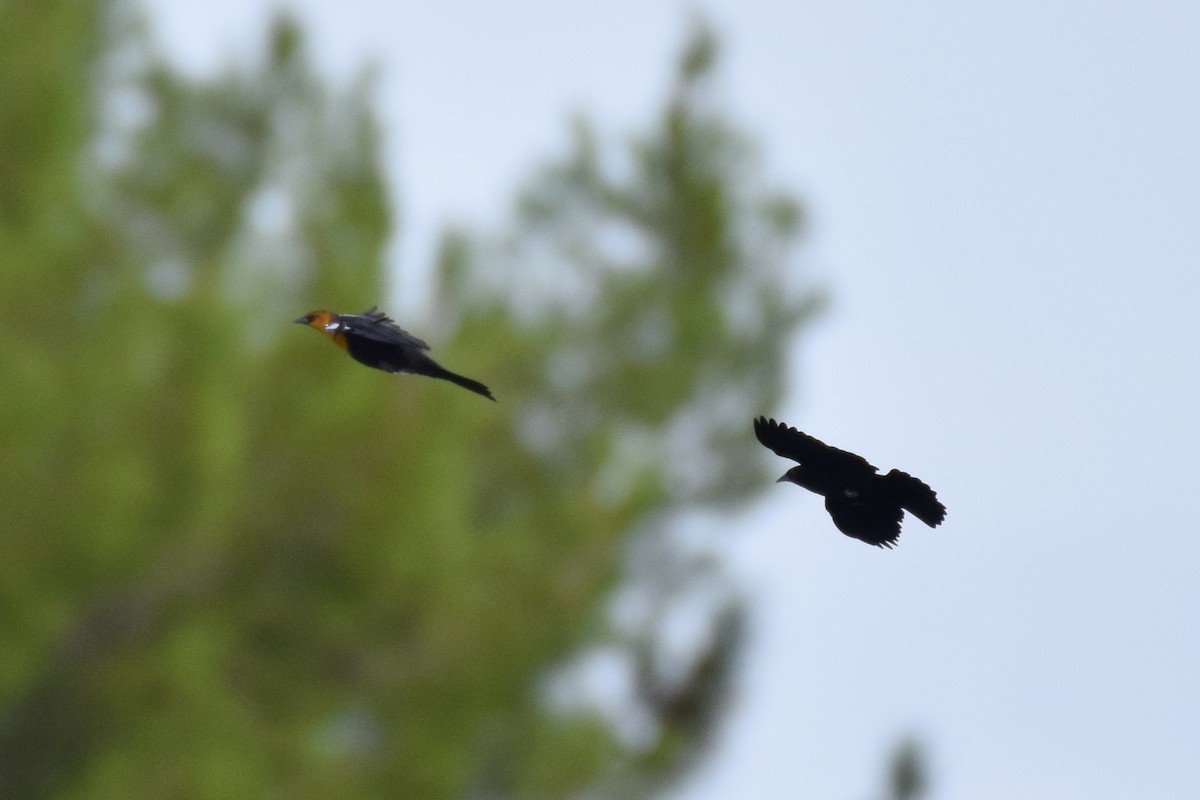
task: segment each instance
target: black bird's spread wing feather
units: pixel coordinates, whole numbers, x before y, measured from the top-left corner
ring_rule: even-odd
[[[900,536],[903,511],[897,505],[875,501],[864,501],[858,498],[830,495],[826,500],[825,506],[837,528],[846,535],[872,545],[889,549],[895,546]]]
[[[340,314],[338,320],[344,333],[361,336],[381,343],[411,347],[420,350],[430,350],[429,344],[401,328],[389,317],[374,306],[361,314]]]
[[[778,455],[798,462],[814,470],[858,471],[872,473],[878,471],[866,459],[853,453],[830,446],[817,439],[773,419],[759,417],[754,420],[755,433],[760,443]]]
[[[899,470],[893,469],[884,478],[891,488],[893,493],[900,505],[930,527],[936,527],[945,519],[946,508],[938,499],[933,489],[917,478]]]

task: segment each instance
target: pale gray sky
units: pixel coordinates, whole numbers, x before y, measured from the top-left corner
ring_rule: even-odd
[[[948,522],[934,533],[910,521],[897,551],[878,551],[836,534],[816,497],[782,485],[741,525],[732,556],[754,600],[755,627],[742,686],[717,753],[681,793],[686,800],[725,798],[868,800],[878,788],[883,755],[899,735],[916,731],[933,748],[934,800],[1188,799],[1200,796],[1200,515],[1196,484],[1200,397],[1200,5],[1193,2],[805,2],[723,0],[703,4],[726,40],[724,85],[733,113],[761,140],[770,174],[809,201],[815,228],[803,261],[832,289],[835,307],[796,356],[800,385],[778,415],[827,441],[924,477],[949,505]],[[307,22],[319,62],[344,79],[370,58],[381,68],[378,96],[402,218],[397,304],[419,308],[419,277],[440,226],[451,218],[496,225],[532,161],[563,149],[568,111],[583,109],[618,135],[642,126],[661,100],[691,5],[641,0],[396,3],[379,0],[293,3]],[[204,73],[259,42],[273,2],[234,0],[189,4],[150,0],[155,32],[179,64]]]

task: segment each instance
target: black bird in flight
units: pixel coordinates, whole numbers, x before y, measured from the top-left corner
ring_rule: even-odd
[[[446,380],[495,401],[491,391],[482,383],[447,370],[426,354],[430,345],[401,328],[388,316],[373,307],[360,314],[339,314],[323,310],[313,311],[293,321],[316,329],[360,363],[391,373],[412,373]]]
[[[838,529],[846,535],[876,546],[890,548],[898,542],[904,510],[908,511],[930,527],[936,527],[945,519],[946,509],[929,486],[913,476],[895,469],[884,475],[878,474],[877,468],[858,455],[827,445],[819,440],[775,420],[761,417],[754,420],[755,435],[763,445],[778,455],[799,462],[800,466],[791,468],[779,480],[793,483],[825,497],[825,506]]]

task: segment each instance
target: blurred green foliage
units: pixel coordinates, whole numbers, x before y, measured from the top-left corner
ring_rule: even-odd
[[[910,735],[901,738],[893,748],[888,769],[888,790],[884,797],[888,800],[920,800],[928,794],[929,778],[928,758],[925,747],[920,740]]]
[[[299,29],[280,21],[261,63],[205,81],[182,76],[157,56],[125,4],[103,0],[0,2],[0,292],[7,343],[0,351],[0,509],[0,608],[0,796],[81,798],[370,797],[559,797],[588,790],[602,795],[672,771],[709,728],[737,643],[734,609],[717,610],[710,645],[672,682],[635,669],[637,695],[654,723],[649,739],[631,743],[593,710],[558,708],[545,697],[546,678],[588,648],[617,641],[603,602],[622,583],[629,542],[652,536],[684,508],[723,508],[753,497],[760,480],[748,421],[778,400],[792,335],[817,302],[784,280],[802,215],[794,202],[761,186],[751,146],[724,120],[711,89],[716,44],[703,27],[693,36],[660,123],[625,149],[603,146],[589,124],[577,122],[570,155],[536,172],[506,235],[448,232],[439,260],[436,302],[425,319],[401,322],[436,342],[438,360],[493,387],[498,406],[443,382],[397,377],[363,368],[289,320],[313,306],[355,311],[381,300],[390,219],[368,81],[337,93],[308,67]]]

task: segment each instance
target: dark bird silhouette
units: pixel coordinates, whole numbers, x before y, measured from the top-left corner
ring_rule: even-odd
[[[430,345],[401,328],[385,314],[373,307],[360,314],[338,314],[323,310],[313,311],[293,321],[316,329],[362,364],[391,373],[410,373],[446,380],[495,401],[491,391],[482,383],[447,370],[426,354]]]
[[[778,455],[799,462],[800,466],[791,468],[779,480],[793,483],[825,497],[825,506],[838,529],[846,535],[876,546],[890,548],[898,542],[904,510],[908,511],[930,527],[936,527],[945,519],[946,509],[929,486],[913,476],[895,469],[884,475],[878,474],[877,468],[858,455],[827,445],[819,440],[775,420],[761,417],[754,420],[755,435],[763,445]]]

